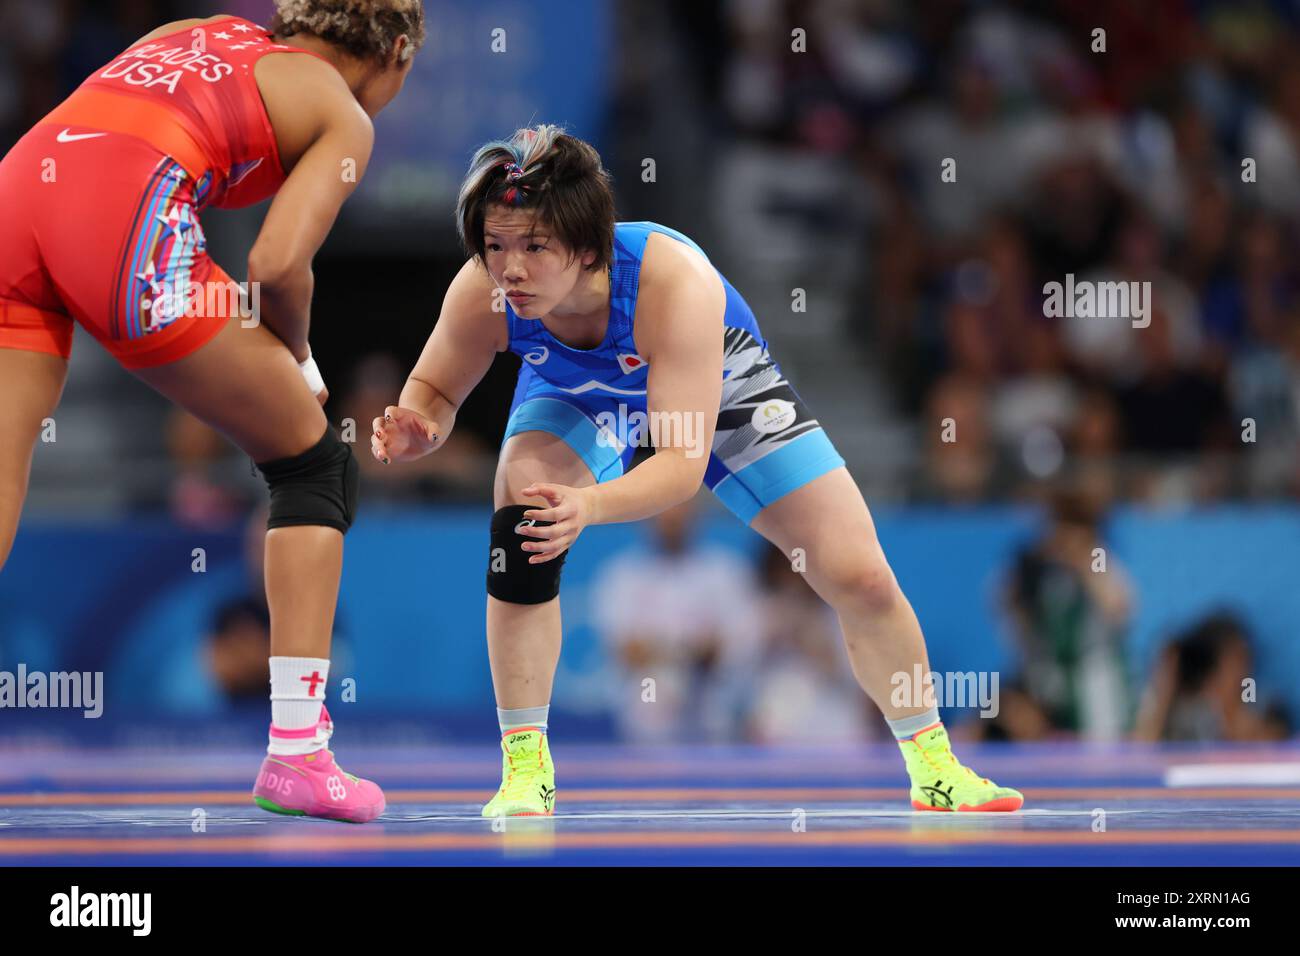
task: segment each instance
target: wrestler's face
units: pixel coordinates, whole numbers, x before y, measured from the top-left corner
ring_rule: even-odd
[[[595,260],[595,252],[576,254],[560,240],[546,224],[536,220],[532,211],[493,204],[487,208],[484,218],[484,263],[492,279],[504,293],[513,310],[520,318],[537,319],[549,314],[570,299],[585,274],[585,268]]]

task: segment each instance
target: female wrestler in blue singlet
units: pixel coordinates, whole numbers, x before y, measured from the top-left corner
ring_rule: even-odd
[[[652,223],[616,223],[609,179],[593,147],[546,124],[478,149],[459,194],[456,223],[469,257],[446,293],[440,317],[396,404],[373,422],[372,453],[384,463],[412,460],[439,448],[453,428],[457,410],[501,350],[514,351],[523,360],[496,476],[488,577],[487,636],[502,735],[503,782],[483,815],[551,814],[556,797],[546,718],[562,639],[558,592],[564,555],[587,525],[645,519],[693,496],[703,481],[737,517],[794,558],[811,585],[838,613],[855,675],[889,722],[904,756],[915,809],[954,811],[1016,811],[1023,796],[977,775],[955,759],[932,697],[921,688],[898,705],[896,675],[929,674],[921,628],[881,551],[867,506],[829,439],[769,355],[751,309],[693,241],[672,229]],[[655,452],[633,469],[629,461],[642,443]]]

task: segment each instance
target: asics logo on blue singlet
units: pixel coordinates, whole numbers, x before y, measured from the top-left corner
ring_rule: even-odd
[[[522,355],[523,359],[532,365],[539,365],[545,362],[549,356],[549,349],[545,346],[538,346],[538,347]]]

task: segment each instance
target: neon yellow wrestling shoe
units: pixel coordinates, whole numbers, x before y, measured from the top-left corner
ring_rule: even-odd
[[[503,779],[499,791],[483,808],[482,817],[513,816],[550,816],[553,812],[555,797],[554,770],[545,732],[536,727],[520,727],[503,733],[501,744],[503,754],[502,773]]]
[[[999,786],[960,763],[952,752],[946,729],[939,723],[924,729],[908,740],[898,740],[912,785],[910,795],[913,810],[922,811],[959,812],[1012,812],[1020,809],[1023,804],[1023,794],[1013,789]]]

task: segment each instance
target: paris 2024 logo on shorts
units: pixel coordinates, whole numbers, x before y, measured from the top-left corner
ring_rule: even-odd
[[[771,399],[757,406],[754,411],[751,421],[752,427],[759,432],[765,434],[771,434],[779,432],[787,428],[794,423],[797,414],[794,404],[784,399]]]

